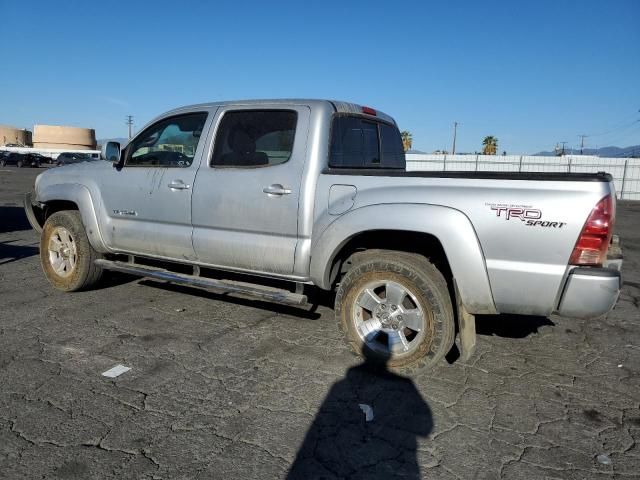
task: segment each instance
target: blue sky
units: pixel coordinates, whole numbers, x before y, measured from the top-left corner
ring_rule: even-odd
[[[452,122],[460,122],[457,151],[479,151],[484,135],[498,136],[500,152],[527,153],[550,149],[560,140],[576,146],[579,134],[593,134],[585,140],[587,147],[640,144],[640,105],[640,0],[582,1],[555,0],[505,1],[303,1],[163,2],[49,2],[0,0],[2,55],[0,63],[0,124],[31,128],[34,122],[94,127],[99,138],[126,135],[125,115],[134,114],[136,129],[167,109],[185,104],[224,99],[292,97],[333,98],[370,105],[394,116],[402,129],[412,131],[415,148],[426,151],[451,148]]]

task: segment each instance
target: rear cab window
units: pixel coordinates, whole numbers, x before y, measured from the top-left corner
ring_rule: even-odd
[[[382,121],[358,116],[337,114],[333,117],[332,124],[329,157],[329,168],[389,168],[404,169],[406,165],[405,155],[400,134],[395,125]]]

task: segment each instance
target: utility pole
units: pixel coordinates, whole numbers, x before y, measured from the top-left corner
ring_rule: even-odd
[[[581,155],[583,154],[584,144],[584,139],[589,135],[581,134],[583,135],[578,135],[581,139],[580,149],[580,153]]]
[[[126,118],[126,124],[128,127],[128,138],[130,139],[132,138],[132,134],[133,116],[131,115],[127,115]]]
[[[456,147],[456,139],[458,122],[456,121],[454,121],[454,127],[453,140],[452,151],[452,155],[455,155]]]
[[[563,141],[559,143],[561,143],[562,144],[561,155],[565,155],[565,145],[569,142]]]

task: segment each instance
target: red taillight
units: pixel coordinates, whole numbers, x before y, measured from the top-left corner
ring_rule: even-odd
[[[602,265],[606,259],[608,247],[613,233],[614,213],[615,206],[612,196],[608,195],[597,204],[590,214],[583,228],[570,258],[570,264],[575,265]]]
[[[378,115],[377,114],[376,110],[372,108],[364,106],[363,108],[362,106],[362,113],[374,116]]]

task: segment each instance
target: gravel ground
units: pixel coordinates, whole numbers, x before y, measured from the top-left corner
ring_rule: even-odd
[[[31,187],[37,171],[7,167],[0,171],[0,478],[209,478],[234,479],[307,478],[421,478],[437,479],[640,478],[640,203],[619,203],[617,232],[623,238],[625,285],[617,307],[606,319],[588,321],[563,318],[492,316],[478,318],[478,348],[469,362],[456,361],[408,378],[393,373],[373,371],[347,352],[335,327],[332,311],[327,307],[297,309],[115,275],[96,291],[68,294],[52,290],[39,269],[38,238],[24,219],[20,195]],[[100,374],[119,363],[132,369],[114,380]],[[373,421],[366,422],[360,403],[373,407]]]

